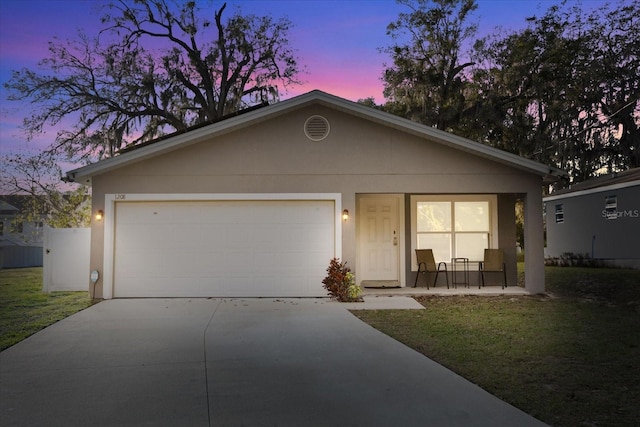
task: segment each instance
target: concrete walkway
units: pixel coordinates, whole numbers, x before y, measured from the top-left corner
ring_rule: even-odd
[[[428,288],[419,286],[415,288],[411,287],[389,288],[363,288],[363,296],[452,296],[459,295],[496,296],[506,295],[509,296],[516,296],[533,295],[522,287],[516,286],[510,286],[503,288],[499,286],[489,286],[481,288],[474,286],[467,287],[461,286],[448,288],[445,286],[440,286]]]
[[[0,426],[398,426],[543,426],[540,422],[500,400],[420,354],[368,326],[349,313],[345,305],[322,299],[133,299],[105,301],[53,325],[0,354]],[[387,303],[410,306],[410,298],[385,297]],[[363,303],[382,306],[378,299]]]

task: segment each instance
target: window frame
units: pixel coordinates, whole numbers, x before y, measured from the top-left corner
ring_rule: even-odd
[[[456,249],[456,234],[461,234],[478,233],[473,231],[455,231],[455,202],[488,202],[489,214],[489,219],[488,242],[489,248],[498,247],[498,232],[497,195],[489,194],[467,195],[459,195],[443,194],[441,195],[410,195],[410,205],[411,211],[410,215],[411,225],[411,253],[413,254],[418,247],[418,231],[417,220],[418,222],[417,207],[419,202],[449,202],[451,205],[451,212],[452,226],[450,232],[443,232],[451,235],[451,254],[455,257]],[[411,270],[416,272],[418,268],[415,256],[411,256]],[[443,261],[450,263],[451,259],[443,260],[436,259],[436,262]],[[475,262],[482,260],[469,260]]]
[[[555,222],[556,224],[560,224],[564,223],[564,203],[558,203],[560,204],[555,204]]]
[[[617,195],[609,195],[605,196],[605,214],[607,220],[614,220],[618,218],[617,199]]]

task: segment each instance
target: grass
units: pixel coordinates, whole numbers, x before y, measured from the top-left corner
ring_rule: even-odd
[[[636,426],[640,417],[640,281],[640,271],[626,270],[546,267],[547,288],[551,296],[493,297],[470,296],[450,297],[431,296],[415,298],[427,308],[423,311],[358,311],[353,313],[376,328],[422,353],[524,411],[553,426]]]
[[[640,309],[640,271],[634,270],[600,268],[556,267],[545,267],[547,292],[553,295],[557,294],[562,297],[592,300],[624,307]]]
[[[0,351],[5,349],[23,340],[29,336],[66,317],[92,305],[92,301],[89,297],[88,292],[55,292],[47,294],[42,292],[42,267],[34,268],[10,269],[0,269]]]

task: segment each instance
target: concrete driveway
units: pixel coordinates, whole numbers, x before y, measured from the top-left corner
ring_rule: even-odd
[[[55,324],[0,354],[0,426],[392,426],[540,426],[544,424],[500,400],[420,354],[366,325],[349,313],[344,305],[322,299],[134,299],[105,301]]]

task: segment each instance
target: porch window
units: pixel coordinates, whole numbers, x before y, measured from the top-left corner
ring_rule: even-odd
[[[448,262],[454,257],[464,257],[475,262],[483,259],[484,249],[491,247],[491,241],[492,231],[497,223],[495,212],[495,196],[412,196],[412,233],[415,238],[413,249],[432,249],[437,262],[443,261]]]

